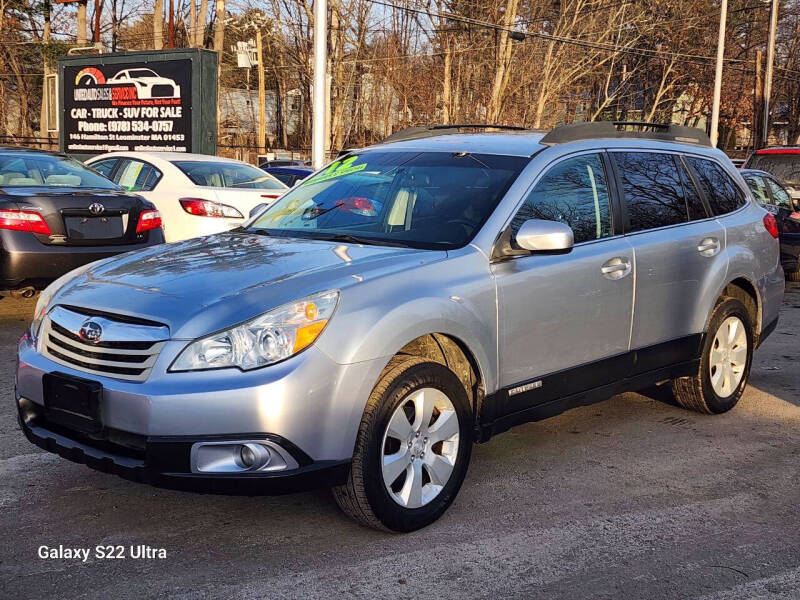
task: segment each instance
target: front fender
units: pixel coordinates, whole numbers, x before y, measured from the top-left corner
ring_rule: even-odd
[[[456,338],[467,348],[475,360],[487,394],[495,390],[497,365],[496,296],[494,280],[488,270],[488,263],[479,253],[469,253],[421,267],[403,277],[390,277],[342,290],[339,308],[318,343],[319,348],[340,364],[346,364],[383,358],[386,362],[404,346],[416,338],[427,334],[440,333]]]

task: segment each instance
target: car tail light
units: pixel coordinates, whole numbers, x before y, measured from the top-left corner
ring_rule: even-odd
[[[243,214],[234,207],[208,200],[195,198],[181,198],[179,201],[184,211],[192,215],[209,217],[230,218],[243,218]]]
[[[46,235],[50,235],[51,232],[43,217],[38,212],[12,209],[0,210],[0,229],[23,231]]]
[[[766,149],[761,149],[756,151],[756,155],[777,154],[800,154],[800,148],[768,148]]]
[[[361,216],[375,216],[378,214],[373,203],[368,198],[362,197],[350,197],[341,200],[341,209]]]
[[[162,226],[162,222],[159,211],[157,210],[148,209],[141,212],[136,229],[137,234],[161,227]]]
[[[778,239],[779,233],[777,221],[774,215],[768,212],[763,218],[763,222],[766,229],[770,234],[774,238]]]

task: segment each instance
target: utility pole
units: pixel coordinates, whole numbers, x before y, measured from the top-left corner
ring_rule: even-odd
[[[258,91],[259,115],[257,137],[258,152],[263,155],[266,151],[266,104],[264,63],[263,52],[263,41],[262,37],[261,24],[259,23],[256,30],[256,44],[258,59]]]
[[[723,63],[725,40],[725,31],[727,16],[727,0],[721,0],[720,13],[720,22],[718,36],[715,77],[714,84],[711,121],[710,140],[713,147],[717,146],[719,134],[718,130],[722,77]]]
[[[778,0],[772,0],[770,15],[770,23],[765,74],[763,108],[762,144],[766,147],[769,133],[769,126],[770,104],[772,83],[777,24],[779,3]]]
[[[315,169],[320,169],[326,161],[325,150],[326,126],[326,116],[328,112],[328,100],[326,96],[327,85],[326,76],[327,50],[327,0],[314,0],[313,15],[314,20],[313,33],[313,85],[312,108],[312,164]]]
[[[763,81],[762,74],[763,52],[757,49],[756,56],[754,95],[754,109],[752,133],[752,137],[753,151],[762,147],[762,115],[761,111],[763,106]]]
[[[44,76],[42,82],[42,98],[40,116],[40,130],[39,134],[41,138],[46,138],[49,144],[48,119],[49,103],[50,99],[47,91],[48,81],[48,76],[50,73],[50,65],[47,53],[43,54],[43,66]],[[51,41],[51,5],[50,0],[45,0],[42,5],[44,20],[44,24],[42,38],[44,48],[48,48]]]
[[[77,7],[77,45],[80,47],[85,47],[87,43],[87,0],[79,0]]]
[[[163,47],[163,0],[154,0],[153,34],[153,48],[160,51]]]

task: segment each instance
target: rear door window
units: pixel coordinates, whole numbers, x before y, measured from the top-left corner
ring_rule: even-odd
[[[746,196],[723,167],[711,160],[693,157],[687,157],[687,162],[695,172],[698,182],[708,201],[712,212],[716,215],[721,215],[732,212],[745,205],[746,201]]]
[[[109,159],[104,159],[91,164],[90,167],[105,177],[111,180],[111,173],[118,162],[120,160],[116,158],[111,158]]]
[[[777,206],[790,210],[793,210],[791,199],[786,190],[769,177],[764,178],[771,191],[773,200]]]
[[[687,207],[689,219],[691,221],[704,219],[709,217],[709,216],[700,194],[686,167],[680,158],[676,157],[676,161],[680,172],[683,185],[684,195]]]
[[[770,203],[770,197],[765,183],[763,177],[755,175],[747,175],[745,179],[757,202],[762,206]]]
[[[122,163],[115,173],[114,179],[120,186],[129,191],[152,191],[160,179],[161,175],[160,171],[148,163],[133,159],[123,159]]]
[[[613,156],[619,172],[629,223],[628,232],[634,232],[663,227],[687,222],[689,218],[681,175],[674,155],[663,153],[635,152],[613,152]]]

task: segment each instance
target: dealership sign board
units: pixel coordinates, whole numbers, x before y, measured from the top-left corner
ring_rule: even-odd
[[[60,94],[61,98],[60,143],[62,151],[81,156],[89,156],[111,151],[154,151],[216,153],[216,53],[197,49],[153,52],[131,52],[62,58],[59,63]]]

